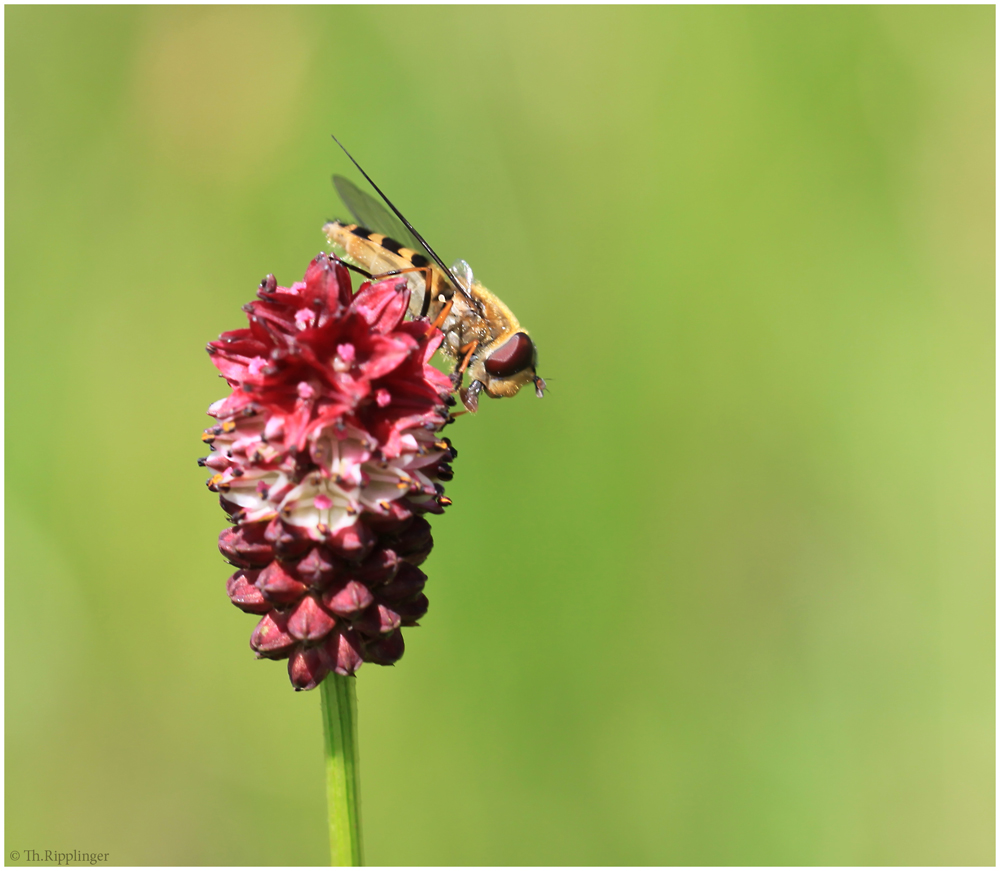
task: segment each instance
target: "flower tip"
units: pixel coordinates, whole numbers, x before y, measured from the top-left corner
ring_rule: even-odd
[[[298,650],[289,657],[288,668],[289,678],[295,691],[301,691],[313,689],[320,684],[329,672],[329,669],[324,661],[319,649],[313,649]]]

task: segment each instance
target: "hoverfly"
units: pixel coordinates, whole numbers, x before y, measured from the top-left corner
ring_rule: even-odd
[[[494,398],[509,397],[531,381],[538,397],[542,397],[547,384],[537,373],[537,349],[508,307],[476,280],[467,262],[458,259],[450,269],[378,187],[338,140],[333,138],[393,213],[343,176],[333,175],[334,186],[356,223],[329,221],[323,229],[336,254],[364,275],[377,278],[405,274],[411,291],[410,316],[428,317],[445,335],[440,351],[457,362],[452,377],[464,405],[471,412],[476,412],[481,391]],[[467,389],[461,386],[466,371],[472,381]]]

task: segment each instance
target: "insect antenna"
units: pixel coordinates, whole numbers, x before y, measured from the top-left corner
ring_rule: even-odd
[[[429,245],[422,236],[388,198],[353,157],[343,144],[334,135],[330,134],[333,139],[382,199],[423,246],[435,262],[449,278],[454,286],[467,298],[480,308],[478,300],[473,299],[440,257]]]

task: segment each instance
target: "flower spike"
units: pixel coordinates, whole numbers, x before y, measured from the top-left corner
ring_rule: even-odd
[[[245,306],[249,326],[221,334],[206,350],[233,392],[208,408],[217,423],[204,432],[212,453],[198,461],[213,473],[207,483],[234,524],[219,535],[219,551],[237,569],[227,582],[228,597],[241,611],[261,616],[249,643],[259,658],[287,659],[290,682],[296,690],[314,689],[330,672],[350,676],[366,661],[387,665],[398,661],[404,649],[401,627],[414,626],[427,610],[424,573],[418,569],[433,545],[426,514],[441,513],[452,501],[443,495],[457,451],[438,433],[451,421],[452,381],[428,363],[443,337],[424,320],[404,321],[410,295],[404,276],[362,284],[354,294],[347,266],[333,255],[320,254],[308,266],[304,280],[284,289],[271,274],[260,283],[256,299]]]

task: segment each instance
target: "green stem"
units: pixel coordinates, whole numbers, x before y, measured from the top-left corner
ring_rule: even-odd
[[[331,866],[359,866],[363,864],[360,821],[360,788],[357,724],[356,679],[330,673],[321,685],[323,722],[324,726],[328,807],[330,832]]]

